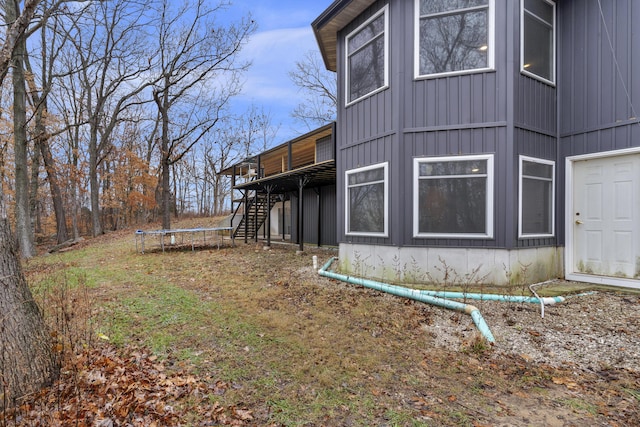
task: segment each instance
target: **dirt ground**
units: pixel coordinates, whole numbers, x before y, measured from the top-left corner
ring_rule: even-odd
[[[31,416],[23,412],[6,425],[159,425],[423,426],[640,426],[640,294],[602,289],[545,307],[543,318],[539,305],[474,301],[496,339],[492,346],[482,339],[470,316],[319,276],[310,263],[314,254],[324,263],[335,251],[310,248],[296,256],[296,247],[238,243],[236,247],[183,249],[135,254],[131,233],[121,232],[83,243],[63,254],[40,258],[26,266],[31,283],[58,270],[94,273],[97,283],[84,290],[94,307],[91,312],[99,325],[110,325],[110,341],[97,340],[89,351],[83,351],[56,389],[54,404],[31,402]],[[114,341],[116,320],[126,319],[126,334],[120,342]],[[160,345],[151,336],[161,323],[169,335]],[[580,284],[562,283],[567,295],[588,288]],[[181,293],[172,301],[164,288]],[[165,409],[152,411],[142,401]]]
[[[429,355],[435,359],[451,357],[450,362],[464,363],[463,383],[482,390],[475,400],[472,393],[462,393],[466,397],[453,399],[474,418],[473,425],[518,426],[601,426],[635,425],[639,422],[640,392],[640,294],[636,291],[592,287],[587,284],[556,280],[537,288],[542,293],[545,287],[566,290],[566,301],[542,308],[536,304],[483,301],[465,301],[479,308],[496,341],[489,349],[477,349],[478,331],[468,316],[427,305],[420,307],[419,329],[425,333],[424,344],[429,347]],[[441,377],[430,378],[439,384],[433,388],[448,387]],[[494,411],[484,411],[477,408],[493,404]],[[532,383],[523,387],[520,382],[531,376]],[[314,275],[312,270],[304,273]]]

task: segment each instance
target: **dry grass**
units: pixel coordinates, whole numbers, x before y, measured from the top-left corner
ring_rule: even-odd
[[[311,269],[311,255],[317,255],[322,263],[335,253],[310,247],[304,255],[296,255],[295,247],[277,246],[265,251],[261,245],[238,243],[235,248],[174,249],[136,254],[132,230],[103,236],[64,253],[36,258],[26,266],[29,281],[36,290],[46,288],[52,279],[63,277],[67,287],[90,306],[74,314],[90,334],[76,337],[91,346],[100,333],[117,346],[135,345],[151,349],[158,357],[188,368],[202,378],[215,378],[231,385],[223,391],[212,389],[207,399],[224,406],[235,405],[250,408],[255,425],[491,425],[504,422],[516,425],[607,425],[608,421],[627,424],[638,420],[638,410],[610,410],[611,388],[633,401],[628,390],[639,392],[638,373],[618,372],[615,381],[605,384],[572,369],[556,370],[517,358],[500,356],[476,340],[457,352],[434,347],[434,338],[421,326],[432,323],[433,316],[448,316],[462,328],[474,327],[467,317],[317,276]],[[572,390],[551,380],[558,377],[571,377]],[[210,225],[202,220],[194,220],[179,227]],[[207,425],[195,416],[186,425]],[[536,400],[536,409],[529,409],[521,403]],[[581,407],[603,409],[584,412]]]

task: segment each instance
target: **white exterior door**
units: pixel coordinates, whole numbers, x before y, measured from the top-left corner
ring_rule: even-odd
[[[628,154],[626,155],[573,161],[573,202],[569,201],[567,210],[569,233],[572,237],[569,257],[571,264],[567,266],[567,278],[588,281],[636,287],[640,286],[640,154]]]

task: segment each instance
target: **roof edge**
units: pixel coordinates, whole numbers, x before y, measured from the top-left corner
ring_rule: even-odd
[[[317,44],[318,44],[322,58],[326,68],[327,69],[335,72],[337,69],[337,64],[335,64],[329,59],[329,55],[327,51],[329,47],[327,42],[323,36],[322,31],[331,20],[336,16],[349,4],[351,0],[335,0],[332,4],[319,15],[311,24]]]
[[[336,0],[313,21],[311,25],[323,59],[326,68],[331,71],[337,71],[337,33],[362,12],[375,3],[375,0]]]
[[[314,29],[324,27],[327,23],[329,21],[349,4],[353,0],[336,0],[313,21],[311,25]]]

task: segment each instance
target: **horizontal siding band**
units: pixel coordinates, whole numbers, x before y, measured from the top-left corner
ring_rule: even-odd
[[[532,132],[553,138],[557,137],[556,133],[540,128],[534,126],[530,126],[525,124],[516,124],[514,125],[515,129],[519,129]]]
[[[360,140],[352,142],[348,144],[340,146],[339,149],[342,150],[351,148],[360,145],[385,138],[396,134],[396,131],[389,131],[380,134],[374,135],[370,137],[364,138]]]
[[[489,128],[502,127],[507,127],[507,121],[497,121],[499,122],[477,123],[458,124],[448,125],[429,126],[423,127],[407,128],[402,131],[406,134],[413,133],[435,132],[440,131],[454,130],[477,129]]]
[[[560,136],[561,138],[570,137],[583,134],[621,127],[631,125],[640,124],[640,119],[636,118],[630,118],[632,119],[618,121],[613,123],[597,125],[581,130],[563,133]]]

